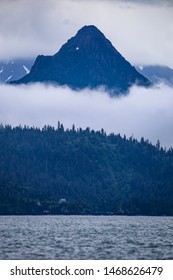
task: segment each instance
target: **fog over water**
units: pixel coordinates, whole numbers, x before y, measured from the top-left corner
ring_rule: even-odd
[[[120,98],[112,98],[103,90],[85,90],[76,92],[66,87],[49,86],[41,84],[33,84],[31,85],[12,86],[8,85],[0,85],[0,122],[3,124],[11,124],[12,126],[23,125],[36,126],[41,128],[45,125],[51,125],[57,127],[58,120],[63,123],[65,128],[71,128],[74,123],[76,128],[82,127],[83,128],[89,127],[92,129],[99,130],[102,128],[109,133],[113,132],[116,134],[120,133],[123,137],[124,133],[128,137],[132,136],[140,140],[141,136],[155,144],[158,139],[163,147],[169,147],[173,146],[173,89],[166,86],[158,88],[152,88],[148,89],[139,87],[133,87],[128,95]]]

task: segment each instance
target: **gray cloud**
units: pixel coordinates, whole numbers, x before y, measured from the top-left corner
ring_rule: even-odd
[[[163,0],[165,1],[161,0],[70,0],[73,1],[80,2],[84,1],[82,2],[90,1],[107,2],[115,2],[113,3],[118,2],[133,3],[138,3],[146,5],[146,4],[149,5],[147,4],[152,5],[152,4],[161,5],[165,5],[167,3],[172,4],[172,0]]]
[[[161,6],[164,5],[162,6],[167,5],[172,6],[173,4],[172,0],[163,0],[165,1],[161,0],[116,0],[120,2],[131,3],[136,3],[144,5],[158,5],[156,6],[161,5]],[[106,0],[108,1],[110,0]],[[113,1],[115,0],[111,0]]]
[[[132,4],[149,5],[149,6],[153,5],[160,6],[173,6],[173,4],[172,0],[163,0],[165,1],[161,0],[72,0],[70,1],[79,2],[94,2],[92,1],[99,2],[111,2],[115,4],[115,3],[128,4],[126,5]]]
[[[45,86],[40,84],[36,84],[28,86],[18,86],[0,85],[0,120],[3,124],[22,125],[36,126],[43,127],[46,123],[56,127],[58,120],[64,123],[66,128],[71,128],[73,123],[77,127],[87,128],[88,126],[99,131],[102,127],[108,132],[120,133],[123,137],[125,133],[128,137],[133,136],[139,139],[143,136],[151,141],[154,145],[159,138],[163,147],[168,147],[173,146],[173,132],[172,128],[173,118],[173,99],[172,88],[164,86],[159,89],[149,89],[133,87],[130,94],[126,97],[118,98],[110,98],[107,94],[102,91],[94,91],[86,90],[79,92],[75,92],[67,88],[49,86]]]
[[[145,5],[153,5],[153,4],[158,6],[159,5],[168,5],[172,6],[173,4],[172,0],[163,0],[165,1],[161,0],[119,0],[122,1],[126,2],[129,3],[127,2],[134,3],[139,3]]]
[[[75,35],[78,29],[87,24],[92,24],[96,25],[122,54],[128,60],[133,64],[164,64],[173,68],[173,62],[171,59],[173,56],[173,31],[172,24],[173,8],[162,3],[171,4],[172,1],[158,1],[155,6],[156,1],[129,1],[97,0],[93,1],[65,0],[37,0],[39,1],[31,0],[0,0],[0,60],[18,57],[36,56],[39,54],[53,54],[57,52],[63,43],[64,43],[71,37]]]

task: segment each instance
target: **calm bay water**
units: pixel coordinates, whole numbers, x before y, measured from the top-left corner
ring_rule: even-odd
[[[155,217],[101,216],[0,216],[0,259],[65,259],[173,259],[173,217]]]

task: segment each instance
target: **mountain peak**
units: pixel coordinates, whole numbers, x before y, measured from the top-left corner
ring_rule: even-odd
[[[101,33],[101,31],[94,25],[87,25],[83,26],[80,30],[79,28],[78,33],[81,32],[94,32]]]
[[[111,43],[98,28],[93,25],[89,25],[81,28],[76,35],[67,41],[55,55],[51,56],[38,56],[29,74],[15,83],[44,82],[52,82],[61,85],[66,85],[74,89],[92,88],[96,88],[103,86],[109,91],[115,94],[127,91],[131,85],[136,84],[143,86],[148,86],[151,84],[145,77],[138,73],[134,67],[117,51]]]
[[[104,35],[98,28],[93,25],[86,25],[84,26],[78,31],[76,35],[76,39],[78,38],[82,39],[83,38],[86,42],[92,40],[97,40],[99,38],[106,39]]]
[[[93,25],[85,25],[79,30],[75,36],[70,39],[61,47],[60,52],[63,51],[75,51],[81,49],[87,49],[91,51],[91,49],[98,49],[99,45],[108,45],[112,44],[108,41],[104,35],[98,28]],[[57,55],[59,53],[58,51]]]
[[[77,33],[78,34],[82,35],[81,34],[93,36],[104,36],[103,34],[96,26],[92,25],[87,25],[83,26]]]

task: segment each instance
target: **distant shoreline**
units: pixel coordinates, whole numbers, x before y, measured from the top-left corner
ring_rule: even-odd
[[[16,217],[31,216],[43,217],[47,216],[49,217],[62,216],[66,217],[67,216],[80,216],[84,217],[91,216],[101,216],[105,217],[109,216],[113,216],[130,217],[173,217],[173,215],[155,215],[149,214],[151,215],[139,214],[0,214],[0,217],[8,217],[12,216]]]

